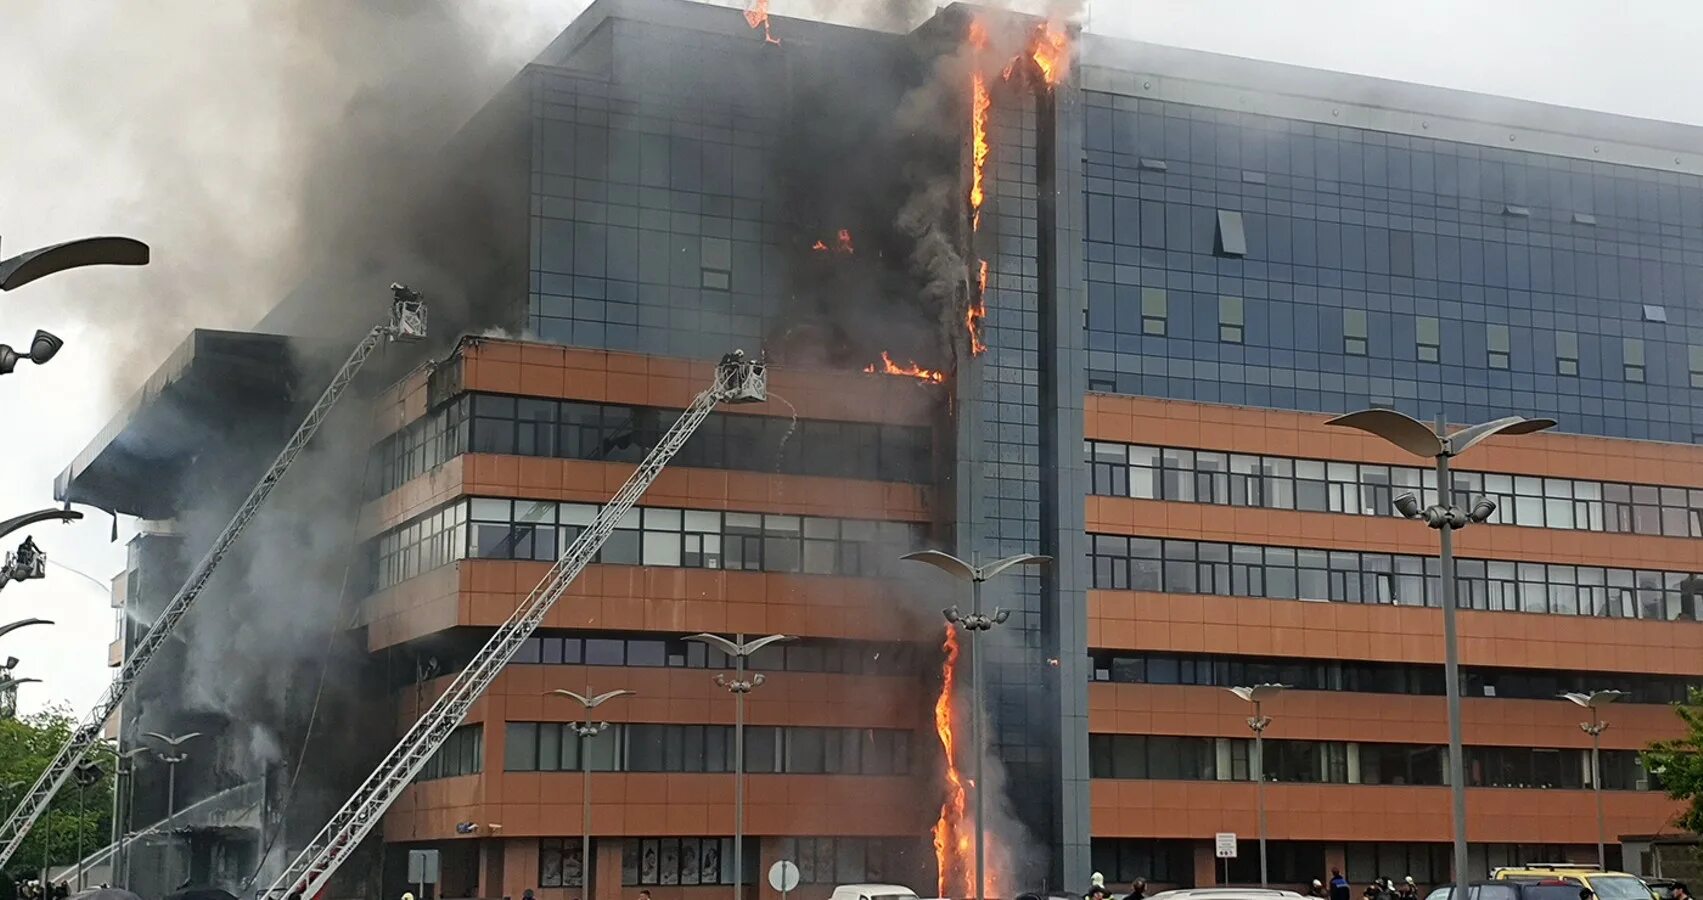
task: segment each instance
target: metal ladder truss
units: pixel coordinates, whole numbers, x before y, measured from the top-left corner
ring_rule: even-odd
[[[188,578],[136,644],[93,709],[75,727],[69,739],[0,829],[0,869],[13,857],[36,822],[48,808],[54,796],[91,749],[99,742],[102,728],[195,601],[224,557],[320,427],[375,349],[384,341],[417,341],[425,336],[426,306],[418,294],[400,285],[392,285],[393,300],[388,322],[374,326],[356,346],[287,443],[215,539]]]
[[[445,741],[591,560],[621,520],[718,404],[763,402],[767,396],[767,372],[764,364],[747,360],[739,350],[722,357],[712,386],[700,393],[588,527],[567,548],[529,595],[364,782],[260,898],[314,897]]]

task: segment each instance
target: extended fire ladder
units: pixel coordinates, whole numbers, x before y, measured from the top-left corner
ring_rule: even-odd
[[[393,298],[388,322],[374,326],[356,346],[282,450],[239,507],[182,586],[135,645],[94,709],[78,724],[67,742],[0,829],[0,869],[13,857],[37,820],[44,814],[57,791],[100,738],[102,728],[209,581],[211,575],[297,457],[308,444],[372,353],[384,341],[418,341],[426,335],[426,306],[418,294],[400,285],[392,285]]]
[[[429,709],[415,723],[371,775],[260,897],[275,900],[314,897],[457,727],[476,700],[489,688],[509,661],[601,548],[616,526],[718,404],[763,402],[767,395],[767,372],[763,363],[747,360],[738,350],[720,360],[712,386],[700,393],[593,521],[563,553],[545,576]]]

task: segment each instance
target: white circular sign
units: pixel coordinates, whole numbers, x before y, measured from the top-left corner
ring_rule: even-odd
[[[774,890],[785,893],[796,889],[800,880],[800,872],[798,866],[790,860],[781,860],[774,863],[768,871],[768,882]]]

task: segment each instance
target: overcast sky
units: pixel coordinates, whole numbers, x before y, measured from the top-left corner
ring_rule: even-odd
[[[289,182],[278,150],[287,140],[270,79],[310,50],[276,42],[249,7],[286,8],[299,0],[168,1],[143,5],[123,0],[11,0],[0,49],[0,256],[90,233],[127,233],[154,243],[156,264],[146,269],[70,272],[0,297],[0,340],[23,345],[38,326],[55,331],[68,341],[58,360],[0,378],[0,414],[6,440],[0,454],[0,518],[51,504],[51,481],[191,326],[248,327],[291,275],[269,250],[288,223],[268,213],[287,208]],[[1090,30],[1167,44],[1680,122],[1703,123],[1703,60],[1695,41],[1703,31],[1703,4],[1665,0],[1613,5],[1594,0],[1100,0],[1087,10]],[[68,701],[80,716],[107,683],[106,646],[115,632],[104,581],[122,569],[127,526],[109,543],[110,521],[96,515],[75,526],[36,527],[32,532],[54,561],[47,580],[9,586],[0,595],[3,621],[37,615],[60,624],[14,633],[0,652],[22,658],[21,672],[45,679],[22,690],[25,710]],[[489,52],[506,67],[516,68],[586,5],[578,0],[464,0],[489,14]],[[831,10],[845,17],[852,4],[821,0],[772,0],[777,15]],[[190,208],[197,222],[161,213]]]

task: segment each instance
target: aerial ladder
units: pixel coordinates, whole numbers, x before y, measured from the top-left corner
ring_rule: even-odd
[[[205,587],[213,573],[287,471],[303,451],[375,349],[386,341],[419,341],[426,334],[426,307],[420,295],[404,286],[393,284],[389,320],[372,328],[356,346],[285,445],[194,568],[188,578],[132,649],[100,700],[72,731],[69,739],[0,829],[0,869],[13,857],[38,819],[46,812],[56,792],[71,777],[81,761],[100,740],[101,730]]]
[[[264,900],[298,900],[316,895],[446,740],[592,559],[621,520],[718,404],[762,403],[767,397],[767,366],[736,351],[721,358],[711,387],[702,391],[584,531],[571,543],[533,590],[341,808],[260,897]]]

